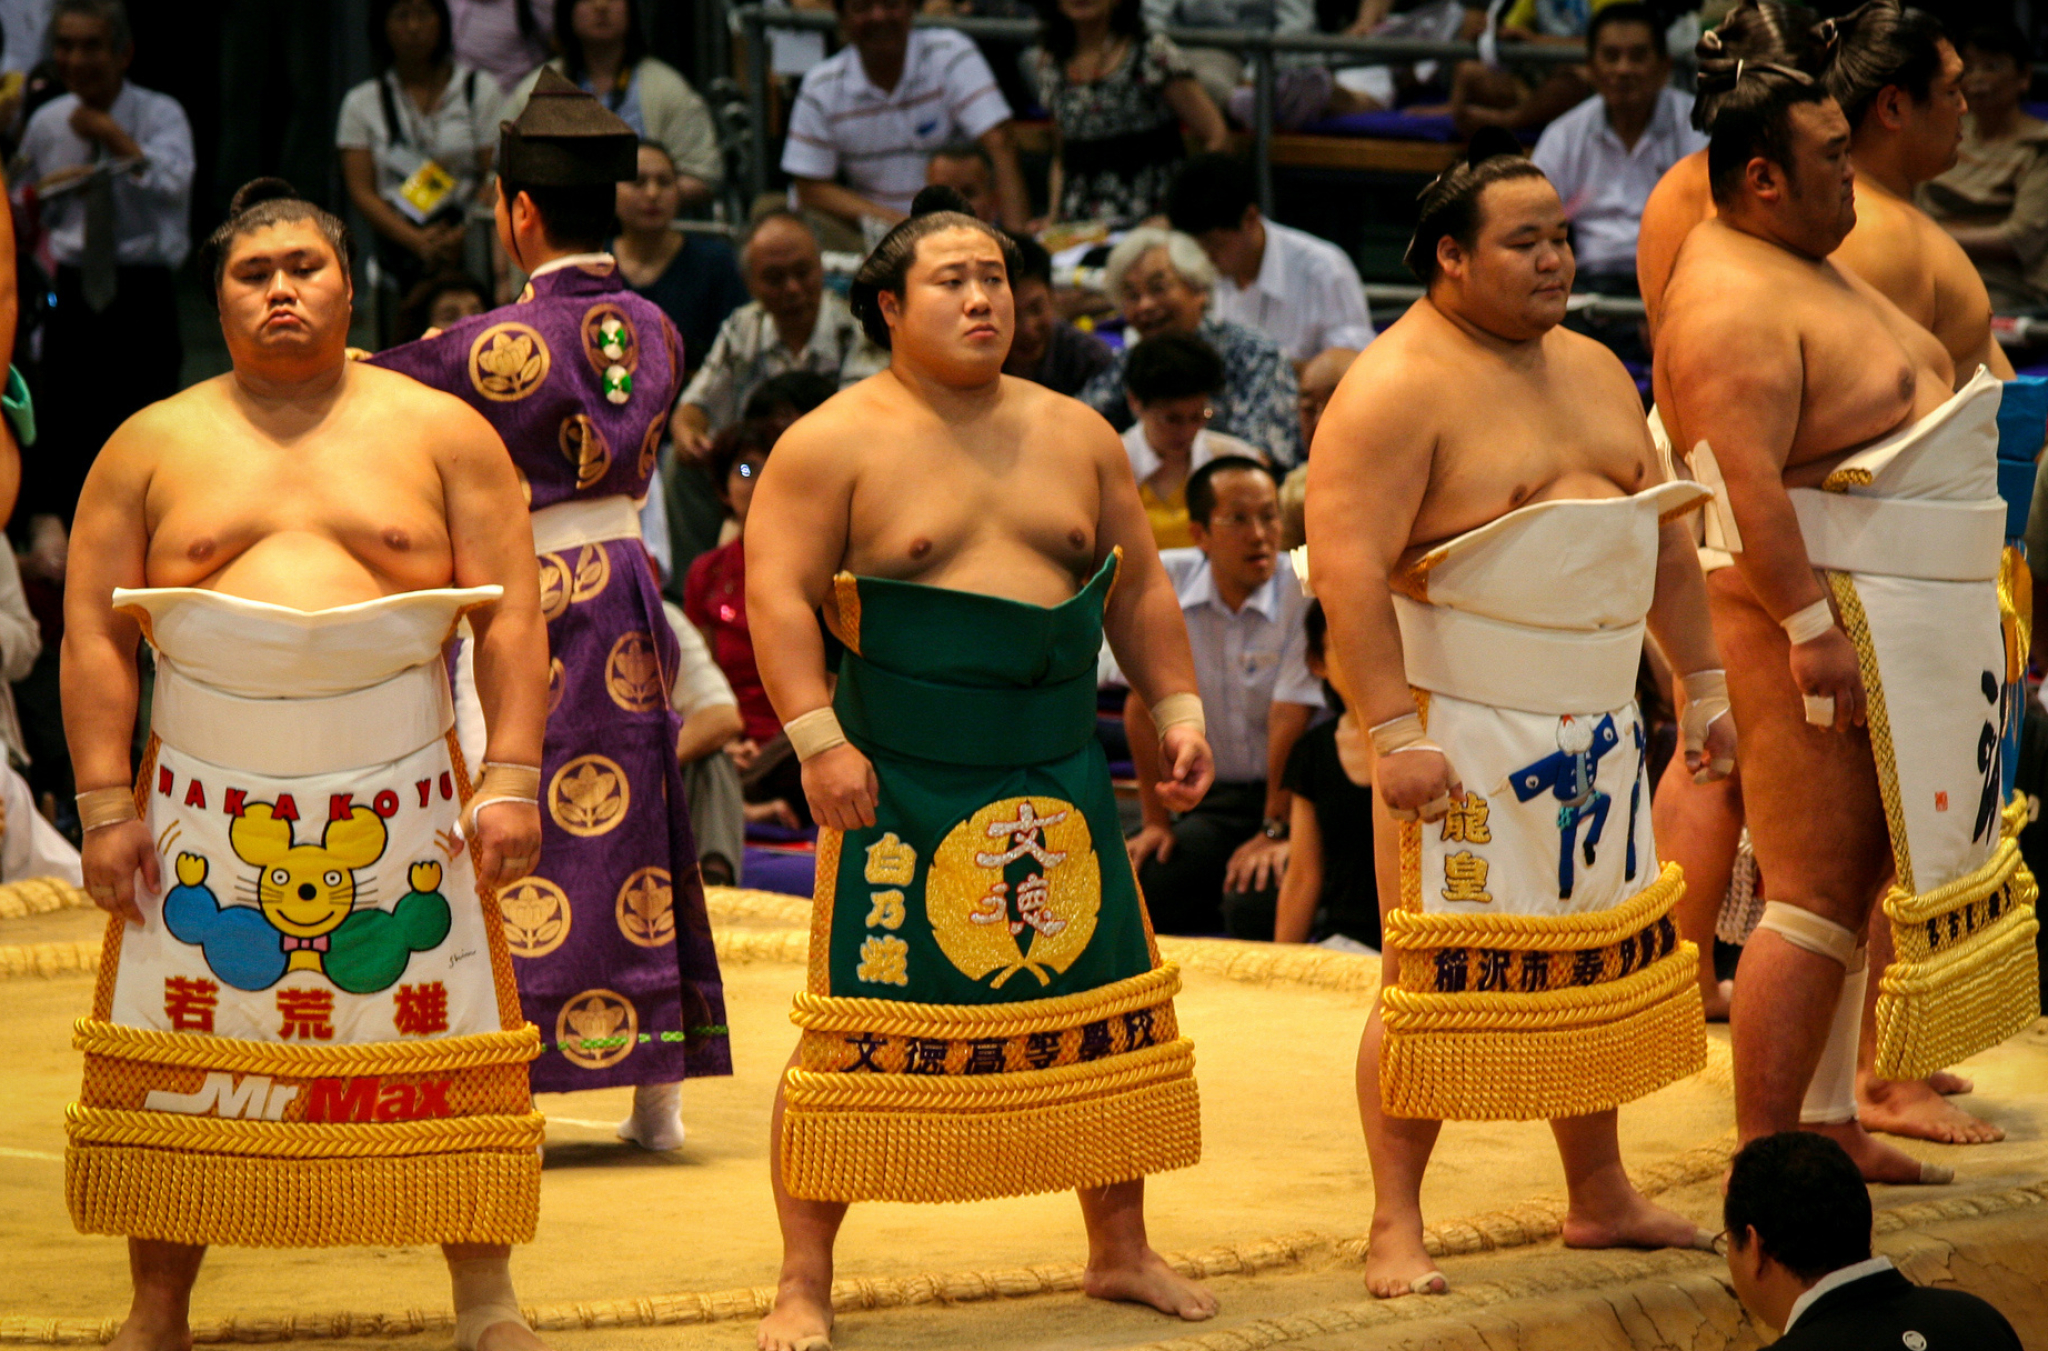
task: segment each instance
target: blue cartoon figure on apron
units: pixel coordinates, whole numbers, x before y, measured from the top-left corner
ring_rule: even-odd
[[[1574,856],[1580,824],[1590,816],[1592,822],[1583,844],[1585,863],[1592,866],[1611,804],[1611,796],[1595,786],[1600,759],[1619,744],[1620,738],[1611,713],[1594,725],[1568,715],[1560,717],[1556,740],[1560,750],[1511,773],[1508,780],[1519,802],[1527,803],[1547,790],[1558,800],[1557,825],[1560,833],[1559,898],[1571,898],[1575,876]]]

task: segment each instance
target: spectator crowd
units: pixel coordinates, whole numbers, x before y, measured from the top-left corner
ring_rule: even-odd
[[[1158,802],[1147,715],[1105,655],[1101,725],[1114,762],[1128,761],[1130,849],[1160,931],[1378,946],[1365,753],[1323,659],[1323,620],[1291,562],[1318,419],[1376,326],[1353,254],[1266,208],[1242,135],[1255,95],[1242,51],[1169,39],[1184,28],[1485,40],[1486,61],[1343,66],[1318,53],[1282,53],[1275,93],[1279,126],[1390,112],[1520,133],[1570,216],[1579,291],[1636,295],[1636,236],[1649,195],[1672,166],[1703,149],[1683,61],[1704,17],[1632,0],[1480,6],[1473,0],[1003,0],[926,0],[926,14],[1036,15],[1040,38],[1026,49],[919,24],[914,0],[836,0],[838,51],[780,45],[779,166],[788,187],[753,204],[738,200],[730,139],[691,79],[651,51],[645,0],[371,0],[366,35],[373,66],[334,112],[335,184],[368,243],[364,288],[384,296],[375,339],[402,343],[514,298],[521,278],[493,246],[497,126],[520,111],[544,64],[601,100],[640,136],[636,178],[619,186],[611,253],[626,282],[675,320],[686,374],[642,516],[684,655],[672,697],[685,722],[679,753],[709,880],[741,881],[749,837],[800,838],[810,828],[794,758],[761,685],[747,628],[743,542],[754,481],[791,422],[887,363],[848,308],[844,263],[903,217],[921,186],[944,183],[1017,241],[1016,336],[1005,370],[1088,402],[1118,430],[1192,637],[1219,775],[1206,802],[1176,817]],[[120,0],[0,0],[0,111],[24,295],[16,362],[31,375],[42,425],[24,465],[0,587],[0,742],[58,827],[73,828],[53,660],[70,510],[98,447],[125,416],[179,388],[182,350],[177,278],[191,251],[196,155],[192,125],[177,101],[127,78],[136,36]],[[1954,32],[1968,106],[1954,162],[1920,182],[1915,198],[1979,266],[2001,316],[2048,310],[2048,124],[2028,111],[2034,52],[2021,29],[2007,21]],[[1573,317],[1643,374],[1648,358],[1637,319]],[[1583,59],[1533,62],[1528,51],[1569,46]],[[1928,76],[1902,90],[1908,106],[1931,99]]]

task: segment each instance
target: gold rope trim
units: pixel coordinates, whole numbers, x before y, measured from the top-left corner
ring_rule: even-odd
[[[1388,1031],[1440,1031],[1519,1032],[1599,1023],[1633,1015],[1671,996],[1686,969],[1697,973],[1697,949],[1683,940],[1668,955],[1624,977],[1588,986],[1570,986],[1529,993],[1503,991],[1443,993],[1389,986],[1383,994],[1383,1015]]]
[[[1903,925],[1916,925],[1982,897],[2014,880],[2025,868],[2016,838],[2002,834],[1991,855],[1976,869],[1929,891],[1917,894],[1898,886],[1891,887],[1884,899],[1884,910],[1894,921]],[[2028,893],[2036,891],[2030,880],[2019,888]],[[2010,810],[2001,810],[2001,827]],[[2034,897],[2030,894],[2025,897],[2028,904]]]
[[[1910,893],[1915,889],[1905,817],[1900,792],[1894,746],[1881,675],[1866,614],[1851,573],[1831,570],[1824,572],[1841,615],[1843,627],[1855,646],[1859,668],[1867,696],[1866,725],[1871,740],[1882,801],[1888,824],[1897,884]],[[1827,482],[1832,484],[1844,471],[1837,471]]]
[[[537,1222],[540,1158],[533,1148],[395,1158],[278,1159],[189,1154],[164,1149],[109,1145],[71,1148],[66,1154],[66,1201],[79,1231],[183,1243],[260,1247],[405,1246],[427,1243],[530,1243]]]
[[[2031,572],[2020,550],[2008,544],[2002,554],[1997,590],[2007,651],[2006,684],[2015,684],[2023,678],[2027,667],[2032,634],[2033,585]]]
[[[1921,1077],[1996,1045],[2030,1027],[2040,1012],[2040,987],[2034,937],[2040,927],[2028,908],[2022,920],[1986,931],[1934,974],[1917,970],[1912,963],[1894,962],[1881,979],[1876,1014],[1878,1036],[1876,1070],[1880,1077],[1903,1080]]]
[[[66,1128],[72,1147],[116,1146],[175,1150],[216,1155],[242,1155],[278,1159],[358,1159],[495,1150],[534,1150],[542,1144],[545,1118],[537,1112],[515,1115],[482,1115],[383,1122],[274,1122],[191,1116],[171,1112],[100,1109],[73,1103],[66,1107]]]
[[[1386,941],[1404,950],[1452,947],[1480,947],[1515,950],[1557,950],[1614,946],[1636,934],[1665,915],[1684,892],[1683,872],[1676,863],[1666,862],[1658,878],[1626,901],[1609,909],[1565,915],[1460,913],[1429,913],[1400,909],[1385,917]],[[1404,835],[1404,877],[1407,867]]]
[[[972,1077],[787,1073],[780,1148],[785,1186],[798,1198],[839,1201],[947,1202],[1027,1195],[1100,1186],[1193,1165],[1200,1159],[1200,1121],[1191,1042],[1181,1041],[1100,1061],[1045,1070]]]
[[[1107,1018],[1156,1005],[1177,995],[1181,989],[1178,967],[1168,964],[1143,974],[1091,990],[1042,1000],[975,1006],[918,1003],[861,997],[820,996],[804,990],[797,993],[790,1020],[800,1027],[817,1032],[869,1032],[891,1035],[953,1038],[1017,1036],[1072,1027],[1077,1021]]]
[[[41,877],[0,885],[0,920],[21,918],[69,909],[93,909],[93,902],[83,890],[53,877]]]
[[[327,1045],[272,1044],[225,1037],[137,1028],[86,1018],[75,1022],[73,1046],[90,1056],[237,1073],[305,1077],[339,1074],[396,1076],[529,1062],[540,1054],[539,1032],[531,1023],[514,1030],[417,1041]]]
[[[126,923],[120,916],[109,913],[106,919],[103,941],[103,952],[98,968],[92,1007],[92,1017],[103,1020],[110,1018],[120,955]],[[148,819],[148,790],[154,776],[161,740],[153,731],[149,735],[138,769],[134,789],[138,814],[144,821]]]
[[[833,576],[834,597],[840,624],[839,638],[856,656],[860,655],[862,608],[857,579],[852,573],[842,570]]]

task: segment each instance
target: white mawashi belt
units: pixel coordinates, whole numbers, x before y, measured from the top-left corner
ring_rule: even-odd
[[[625,495],[611,495],[599,498],[572,500],[535,510],[530,517],[536,555],[557,553],[577,547],[625,538],[638,539],[642,538],[639,504]]]
[[[334,773],[391,763],[444,736],[453,725],[454,710],[446,668],[439,660],[413,667],[375,685],[338,695],[298,699],[249,698],[224,692],[180,674],[169,662],[159,661],[150,724],[162,741],[185,753],[220,766],[278,778]]]
[[[2007,505],[2000,499],[1961,502],[1869,497],[1800,488],[1787,491],[1797,515],[1809,560],[1814,566],[1842,571],[1937,581],[1984,581],[1998,578],[2004,544]]]
[[[1549,715],[1577,714],[1620,708],[1633,700],[1645,629],[1641,621],[1621,628],[1577,631],[1539,628],[1509,623],[1396,595],[1393,599],[1401,633],[1407,677],[1412,685],[1482,705]]]

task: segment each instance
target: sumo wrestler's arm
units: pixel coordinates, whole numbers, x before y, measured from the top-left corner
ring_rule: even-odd
[[[1734,721],[1727,697],[1725,667],[1713,634],[1704,579],[1691,530],[1685,520],[1664,522],[1660,527],[1655,593],[1647,617],[1648,627],[1680,681],[1675,706],[1679,709],[1684,761],[1697,783],[1707,783],[1727,777],[1734,767],[1737,740]]]
[[[67,564],[60,674],[63,719],[78,792],[132,789],[134,770],[129,757],[140,695],[136,659],[140,630],[135,620],[112,609],[111,594],[116,587],[145,587],[148,538],[145,498],[155,458],[147,448],[156,442],[147,427],[154,413],[147,411],[121,426],[94,461],[77,500]],[[161,889],[158,857],[146,825],[131,819],[86,830],[82,844],[82,873],[87,892],[98,906],[139,926],[144,922],[134,889],[137,872],[151,895]]]
[[[1115,549],[1123,551],[1119,573],[1104,615],[1104,632],[1112,653],[1142,706],[1130,723],[1141,730],[1133,739],[1133,757],[1148,756],[1155,733],[1158,750],[1153,786],[1159,804],[1173,811],[1187,812],[1200,802],[1214,779],[1214,763],[1203,723],[1166,714],[1162,728],[1151,713],[1170,697],[1199,693],[1182,607],[1163,565],[1120,437],[1100,415],[1074,400],[1062,405],[1062,413],[1093,459],[1098,483],[1098,517],[1095,534],[1097,565]]]
[[[1370,348],[1348,371],[1318,425],[1309,471],[1306,521],[1312,582],[1328,622],[1326,646],[1333,670],[1343,672],[1343,694],[1361,726],[1377,730],[1416,714],[1393,599],[1393,574],[1413,535],[1429,485],[1436,441],[1434,426],[1416,412],[1444,395],[1391,359],[1376,360]],[[1376,756],[1374,782],[1389,811],[1440,819],[1452,797],[1463,799],[1463,788],[1443,751],[1425,740]]]
[[[509,454],[491,424],[457,399],[436,397],[431,414],[443,423],[430,434],[442,479],[456,586],[501,585],[502,598],[467,615],[474,638],[476,690],[486,723],[485,764],[535,768],[542,764],[549,662],[547,632],[539,607],[538,576],[528,513]],[[532,870],[540,848],[539,805],[499,798],[477,809],[473,823],[480,850],[480,880],[492,887],[504,887]]]
[[[817,613],[830,596],[834,577],[848,552],[855,460],[845,449],[857,430],[846,425],[844,411],[827,409],[800,421],[782,435],[756,486],[744,537],[747,618],[762,683],[802,762],[801,781],[814,819],[822,826],[843,831],[874,825],[879,786],[871,761],[837,733]]]
[[[1803,357],[1797,330],[1771,307],[1741,296],[1724,298],[1709,311],[1696,304],[1667,314],[1657,356],[1665,367],[1676,446],[1708,445],[1718,465],[1743,547],[1734,557],[1744,579],[1764,611],[1780,624],[1828,598],[1805,550],[1799,523],[1782,479],[1805,401]],[[1837,624],[1790,648],[1789,666],[1794,686],[1813,700],[1833,700],[1832,726],[1842,731],[1865,720],[1865,697],[1853,645]]]

